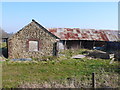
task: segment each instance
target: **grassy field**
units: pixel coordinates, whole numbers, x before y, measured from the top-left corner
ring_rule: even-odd
[[[40,87],[52,88],[57,87],[69,87],[74,88],[91,87],[91,78],[92,72],[95,72],[96,76],[95,75],[96,81],[96,87],[118,87],[118,78],[120,70],[118,68],[118,63],[120,62],[115,61],[111,64],[109,64],[110,62],[110,60],[97,59],[90,59],[86,58],[82,59],[71,59],[70,57],[74,54],[82,53],[81,50],[76,52],[74,51],[67,51],[63,53],[67,55],[68,56],[62,56],[57,58],[55,57],[43,57],[46,59],[51,59],[47,61],[37,61],[37,59],[35,59],[32,61],[15,61],[17,62],[9,61],[10,60],[2,62],[2,83],[4,88],[26,87]]]

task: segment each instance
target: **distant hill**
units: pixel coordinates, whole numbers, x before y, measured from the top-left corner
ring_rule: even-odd
[[[0,28],[0,39],[3,38],[7,38],[11,36],[12,35],[14,34],[12,33],[8,33],[4,31],[4,30]]]

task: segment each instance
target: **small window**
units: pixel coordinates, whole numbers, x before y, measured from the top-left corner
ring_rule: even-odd
[[[29,41],[29,51],[38,51],[39,50],[38,47],[38,41]]]

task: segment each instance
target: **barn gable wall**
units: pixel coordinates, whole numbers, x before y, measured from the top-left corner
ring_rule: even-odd
[[[53,45],[56,41],[56,37],[54,37],[45,31],[43,27],[40,27],[40,26],[35,23],[37,22],[32,21],[31,23],[26,26],[18,32],[11,37],[8,41],[8,52],[9,58],[29,58],[33,57],[36,58],[36,57],[38,58],[42,56],[51,55],[53,54]],[[39,51],[28,51],[28,41],[30,40],[38,40],[39,42]]]

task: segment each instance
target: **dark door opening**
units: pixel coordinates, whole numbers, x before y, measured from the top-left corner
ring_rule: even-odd
[[[53,56],[57,56],[58,54],[57,42],[56,41],[53,45]]]

